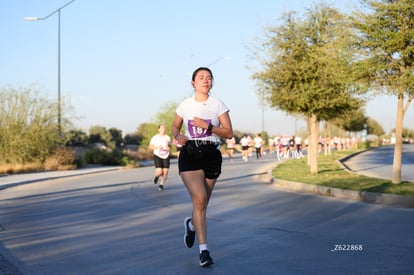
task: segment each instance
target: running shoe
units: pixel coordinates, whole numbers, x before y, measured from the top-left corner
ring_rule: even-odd
[[[159,176],[155,176],[153,180],[154,184],[157,184],[159,179]]]
[[[159,185],[158,190],[160,191],[164,190],[164,186],[163,185]]]
[[[203,267],[207,267],[214,264],[214,263],[210,255],[208,250],[203,250],[200,254],[199,258],[200,258],[199,264]]]
[[[191,248],[193,246],[195,239],[195,231],[192,231],[189,226],[190,221],[191,223],[191,219],[192,218],[188,217],[186,219],[185,217],[184,224],[185,229],[184,240],[185,245],[187,248]]]

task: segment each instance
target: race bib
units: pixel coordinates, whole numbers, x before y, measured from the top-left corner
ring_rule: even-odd
[[[164,148],[160,149],[159,150],[159,155],[162,156],[168,155],[169,151],[166,149],[162,149]]]
[[[192,138],[201,138],[208,137],[212,135],[212,133],[206,129],[199,127],[198,127],[193,124],[193,120],[188,120],[188,130],[191,137]],[[207,119],[208,122],[211,123],[211,120]]]

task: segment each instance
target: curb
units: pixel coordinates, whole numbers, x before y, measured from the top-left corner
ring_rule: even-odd
[[[312,184],[308,184],[304,183],[282,180],[276,179],[278,180],[274,180],[274,186],[279,189],[285,189],[289,190],[315,194],[342,199],[358,201],[374,204],[378,204],[397,207],[404,208],[414,208],[414,196],[401,195],[380,193],[375,192],[361,191],[348,190]]]
[[[278,166],[278,163],[273,163],[275,164],[268,165],[264,167],[258,169],[254,172],[256,180],[263,183],[270,184],[274,183],[275,179],[272,175],[273,170]]]
[[[273,170],[278,167],[278,163],[269,165],[257,171],[256,177],[258,181],[270,184],[277,189],[294,191],[336,198],[341,199],[357,201],[373,204],[379,204],[389,206],[404,208],[414,208],[414,196],[390,194],[374,192],[349,190],[312,184],[290,181],[274,178],[272,175]],[[344,165],[341,165],[347,170],[352,173],[354,173]],[[351,155],[353,156],[362,152],[361,151]],[[339,162],[343,161],[345,159],[341,159]],[[351,157],[350,155],[345,158]]]
[[[123,168],[117,167],[103,167],[105,168],[100,168],[96,169],[92,168],[86,168],[70,171],[62,171],[63,174],[50,175],[50,173],[48,177],[48,172],[41,172],[39,173],[44,173],[44,176],[35,178],[33,179],[24,179],[7,183],[0,184],[0,191],[9,188],[18,186],[37,182],[62,178],[72,177],[91,174],[108,172],[110,171],[114,171],[122,169]]]
[[[359,154],[373,149],[374,148],[368,148],[368,149],[357,151],[359,152],[355,152],[342,158],[337,160],[337,163],[341,166],[346,170],[352,173],[356,174],[355,171],[354,171],[347,166],[344,162],[353,157]]]

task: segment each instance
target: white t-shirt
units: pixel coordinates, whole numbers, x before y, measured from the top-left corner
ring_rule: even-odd
[[[165,135],[161,136],[160,134],[156,134],[158,135],[153,136],[150,141],[150,145],[152,145],[155,147],[163,146],[161,147],[163,148],[156,148],[153,150],[153,154],[163,159],[164,159],[168,158],[169,154],[169,151],[168,146],[170,146],[170,137],[167,135]]]
[[[233,149],[235,144],[236,144],[235,138],[233,137],[230,139],[226,139],[227,148],[229,149]]]
[[[183,118],[183,124],[185,128],[185,133],[186,137],[190,140],[202,140],[220,143],[220,137],[210,132],[203,128],[197,127],[192,124],[194,117],[199,117],[210,122],[214,126],[219,127],[220,123],[218,117],[224,113],[229,111],[228,107],[224,103],[218,99],[210,96],[207,100],[203,102],[197,102],[194,97],[188,98],[181,102],[178,106],[176,110],[177,115]]]
[[[263,139],[260,137],[256,137],[254,138],[255,148],[261,148],[263,144]]]
[[[297,145],[301,145],[302,141],[302,138],[298,136],[296,137],[295,138],[295,144]]]
[[[241,146],[249,146],[250,142],[251,142],[251,138],[247,136],[243,136],[240,141]]]

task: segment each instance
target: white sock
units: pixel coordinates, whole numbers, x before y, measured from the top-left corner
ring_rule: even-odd
[[[208,244],[203,244],[199,245],[200,254],[203,250],[208,250],[207,245]]]
[[[189,227],[191,231],[195,231],[195,229],[193,225],[191,220],[190,219],[189,226]]]

